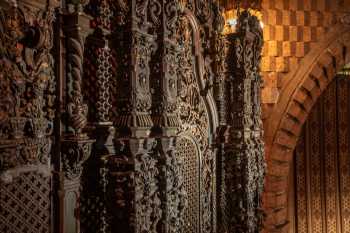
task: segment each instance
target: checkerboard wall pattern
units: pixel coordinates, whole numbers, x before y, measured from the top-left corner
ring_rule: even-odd
[[[304,56],[308,54],[313,47],[317,46],[317,44],[327,32],[331,26],[335,24],[339,14],[346,12],[350,12],[350,0],[263,0],[262,4],[262,8],[264,28],[264,37],[265,43],[263,51],[263,55],[261,69],[265,82],[265,86],[263,92],[263,103],[276,103],[278,96],[278,91],[284,84],[284,77],[292,70],[296,69]]]

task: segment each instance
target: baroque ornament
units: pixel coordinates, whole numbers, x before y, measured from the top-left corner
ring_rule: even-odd
[[[0,14],[1,28],[0,44],[1,52],[0,67],[1,65],[0,80],[1,97],[0,104],[0,148],[5,152],[0,154],[0,171],[3,172],[10,169],[20,169],[29,165],[42,166],[48,165],[51,142],[50,136],[52,131],[54,114],[53,106],[54,102],[55,83],[53,73],[53,59],[49,52],[52,47],[52,39],[53,5],[47,5],[43,2],[39,2],[38,7],[30,7],[30,2],[24,1],[19,4],[12,5],[9,3],[2,6]]]
[[[54,107],[56,88],[53,68],[54,64],[50,51],[53,45],[53,30],[54,8],[58,6],[56,1],[37,0],[37,1],[23,0],[19,1],[0,1],[0,138],[0,232],[7,232],[11,231],[20,233],[29,232],[49,232],[51,228],[51,186],[51,152],[53,121],[55,112]]]
[[[259,67],[262,43],[262,34],[258,21],[245,12],[240,15],[237,34],[226,37],[222,34],[224,22],[218,2],[213,0],[69,0],[60,2],[53,0],[20,0],[22,1],[1,1],[0,26],[0,176],[5,185],[0,187],[1,204],[16,197],[11,185],[23,182],[26,198],[30,198],[29,192],[43,193],[46,208],[39,211],[45,221],[31,212],[40,229],[46,232],[50,229],[51,194],[56,194],[51,183],[52,168],[59,179],[58,204],[60,232],[111,232],[115,229],[127,233],[174,233],[259,232],[262,218],[260,199],[265,171],[263,153]],[[19,233],[28,232],[20,223],[26,223],[27,212],[20,214],[11,210],[4,223],[0,221],[0,231],[6,232],[8,224],[16,224]],[[54,11],[58,22],[53,27]],[[23,207],[24,199],[14,205]],[[54,63],[50,52],[57,56]],[[36,186],[32,180],[40,182],[41,186]],[[57,87],[53,73],[57,73]],[[52,50],[53,39],[57,40]]]
[[[225,207],[222,211],[222,226],[223,230],[230,231],[234,230],[238,232],[259,232],[262,226],[261,197],[263,189],[265,169],[264,152],[264,146],[262,142],[263,133],[261,120],[260,93],[261,78],[259,74],[259,67],[261,55],[262,44],[262,30],[256,17],[250,15],[247,11],[243,11],[238,20],[237,33],[228,36],[227,76],[228,99],[229,112],[228,119],[229,130],[228,139],[224,146],[224,155],[223,173],[224,179],[222,189],[222,199]],[[232,212],[231,208],[238,208],[238,212]]]

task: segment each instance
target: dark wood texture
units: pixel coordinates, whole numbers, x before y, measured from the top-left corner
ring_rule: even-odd
[[[224,21],[218,1],[140,0],[86,0],[48,1],[34,0],[12,1],[0,0],[1,9],[0,107],[0,231],[6,233],[48,232],[71,233],[173,233],[258,232],[262,224],[261,197],[264,175],[264,156],[262,138],[259,65],[262,46],[262,32],[257,18],[244,11],[238,20],[237,33],[226,37],[222,33]]]

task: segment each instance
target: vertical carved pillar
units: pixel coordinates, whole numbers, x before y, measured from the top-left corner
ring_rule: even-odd
[[[53,70],[54,64],[50,51],[53,45],[52,40],[52,26],[54,18],[54,9],[59,6],[57,1],[35,0],[7,1],[1,0],[0,5],[0,26],[1,30],[0,39],[1,54],[0,59],[0,217],[0,232],[50,232],[52,220],[51,211],[51,189],[52,181],[51,152],[54,111],[53,102],[55,98],[55,78]]]
[[[182,159],[176,155],[176,136],[170,137],[163,137],[158,139],[158,143],[161,145],[160,152],[160,164],[162,168],[161,170],[160,179],[161,180],[160,185],[161,190],[163,190],[162,195],[163,218],[162,221],[164,229],[161,232],[169,233],[184,232],[184,221],[185,223],[184,214],[185,209],[187,206],[187,196],[184,188],[183,181],[182,169],[183,165],[182,163]]]
[[[66,104],[68,116],[67,117],[67,128],[62,141],[61,152],[61,164],[60,187],[59,195],[60,199],[60,233],[76,233],[80,232],[79,206],[80,192],[80,180],[83,169],[83,163],[87,160],[90,155],[93,141],[83,131],[87,124],[87,106],[84,102],[81,88],[83,73],[83,65],[84,45],[86,36],[91,33],[91,29],[89,28],[90,18],[82,12],[84,5],[88,2],[84,1],[72,2],[68,1],[66,7],[63,17],[63,28],[66,38],[67,60],[66,64],[67,70],[66,84],[67,90],[67,95]]]
[[[215,12],[214,23],[214,30],[213,34],[214,34],[212,41],[214,58],[214,67],[213,71],[215,75],[215,99],[216,99],[219,116],[220,125],[223,126],[227,124],[227,118],[226,113],[227,115],[226,104],[226,92],[225,87],[226,64],[225,62],[227,50],[227,43],[225,35],[222,34],[224,25],[224,19],[220,8],[217,4],[214,7]]]
[[[178,89],[177,91],[178,83],[177,76],[179,49],[177,44],[179,13],[179,1],[175,0],[170,1],[162,0],[160,4],[161,13],[159,26],[157,25],[158,36],[157,41],[158,47],[153,59],[151,78],[152,88],[154,91],[153,95],[152,118],[155,125],[152,132],[156,136],[158,144],[156,152],[159,153],[159,161],[158,165],[160,173],[158,177],[161,194],[162,209],[161,232],[168,233],[179,233],[184,231],[184,212],[186,205],[186,195],[183,184],[182,170],[182,160],[176,154],[176,148],[177,132],[179,125],[179,121],[177,112],[178,106],[177,99]]]
[[[82,176],[81,216],[82,232],[87,233],[91,232],[102,233],[110,232],[111,228],[110,215],[108,211],[108,205],[112,205],[107,196],[107,190],[109,183],[108,158],[115,155],[115,145],[114,147],[115,130],[113,123],[110,119],[111,101],[111,90],[112,74],[112,57],[111,50],[109,45],[110,31],[111,26],[110,21],[113,16],[111,7],[106,0],[99,0],[95,1],[91,1],[87,7],[89,9],[97,9],[95,17],[91,24],[95,26],[93,34],[89,35],[86,42],[87,50],[86,54],[96,54],[96,57],[90,57],[85,62],[92,65],[84,77],[89,83],[85,87],[92,87],[92,90],[96,90],[96,95],[92,97],[91,88],[89,93],[85,92],[85,96],[89,96],[90,104],[89,118],[94,122],[94,128],[92,136],[96,141],[93,146],[90,158],[86,161],[84,172]]]
[[[262,32],[257,18],[244,11],[239,17],[237,26],[238,32],[228,36],[229,48],[227,56],[227,82],[229,114],[228,121],[229,126],[228,135],[224,148],[223,161],[224,159],[223,172],[224,176],[222,189],[222,206],[224,207],[221,214],[223,219],[222,225],[222,229],[229,232],[233,231],[248,233],[259,232],[261,225],[261,220],[262,214],[260,210],[261,204],[260,198],[263,190],[264,174],[265,165],[262,138],[261,109],[260,106],[260,84],[259,67],[262,44]],[[235,208],[237,211],[230,211]]]
[[[117,92],[118,103],[116,126],[121,129],[120,133],[129,135],[133,137],[147,137],[153,124],[150,113],[151,103],[151,96],[149,80],[150,72],[149,64],[152,52],[154,48],[154,36],[149,33],[152,24],[150,20],[154,19],[147,15],[150,10],[152,2],[146,1],[141,1],[133,0],[123,4],[119,3],[118,9],[128,9],[131,17],[124,27],[121,41],[118,41],[119,45],[117,53],[120,53],[119,70],[124,73],[120,75],[120,79],[117,85],[118,93]]]
[[[150,138],[150,134],[153,123],[151,116],[151,108],[152,100],[150,86],[150,62],[151,56],[154,51],[155,37],[153,33],[159,19],[157,1],[149,1],[134,0],[130,1],[118,1],[115,5],[115,10],[118,23],[114,33],[116,40],[113,45],[116,53],[117,61],[116,104],[114,121],[117,133],[115,141],[116,147],[116,154],[107,158],[106,166],[108,170],[109,176],[107,191],[107,198],[117,205],[107,209],[111,217],[111,229],[118,228],[121,232],[140,233],[146,232],[157,233],[162,215],[158,177],[160,172],[158,167],[159,155],[155,151],[157,142],[154,138]]]

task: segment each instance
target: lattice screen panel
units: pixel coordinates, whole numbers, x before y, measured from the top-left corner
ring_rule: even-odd
[[[188,204],[187,208],[185,212],[185,233],[199,233],[199,194],[199,157],[197,148],[195,144],[189,139],[182,137],[177,143],[177,156],[181,157],[183,161],[183,170],[184,184],[186,192],[187,192]]]
[[[350,156],[350,126],[349,122],[350,116],[350,106],[348,103],[350,95],[350,81],[349,77],[343,76],[337,78],[330,84],[314,107],[305,124],[303,132],[295,152],[295,204],[295,233],[350,233],[350,213],[349,208],[350,204]]]
[[[84,233],[95,232],[99,232],[99,230],[102,226],[103,222],[102,224],[101,218],[103,213],[102,213],[104,209],[104,205],[100,197],[96,195],[88,197],[83,196],[82,194],[81,201],[81,232]]]
[[[50,214],[51,208],[51,177],[44,177],[34,172],[28,172],[30,173],[25,173],[11,183],[7,184],[0,183],[0,233],[47,233],[51,232],[50,225],[51,218]]]

